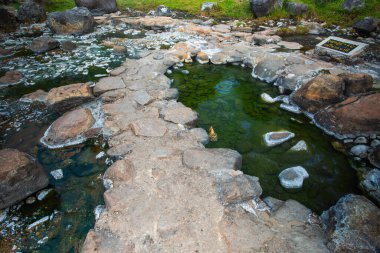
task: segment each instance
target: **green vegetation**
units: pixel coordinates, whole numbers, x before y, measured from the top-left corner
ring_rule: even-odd
[[[290,36],[299,35],[303,35],[308,34],[309,30],[307,27],[303,26],[296,26],[295,29],[292,29],[287,27],[279,28],[276,33],[278,35],[283,37]]]
[[[253,15],[250,9],[249,0],[211,0],[218,3],[218,8],[209,12],[202,13],[200,10],[201,4],[208,0],[117,0],[119,7],[122,9],[129,7],[144,11],[148,11],[155,8],[159,5],[165,5],[172,9],[185,11],[191,14],[198,15],[204,15],[219,18],[224,17],[238,19],[252,19]],[[288,1],[293,1],[303,3],[309,6],[310,12],[305,16],[308,17],[327,22],[329,24],[333,23],[345,26],[351,25],[355,20],[369,16],[380,18],[380,0],[366,0],[366,7],[363,9],[350,12],[344,11],[342,7],[344,0],[284,0],[284,7]],[[47,6],[47,11],[53,11],[62,10],[74,7],[74,0],[50,0],[50,2]],[[289,18],[289,13],[283,8],[274,10],[268,17],[258,19],[262,21],[269,19]]]

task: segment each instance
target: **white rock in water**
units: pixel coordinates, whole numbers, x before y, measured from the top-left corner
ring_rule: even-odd
[[[284,103],[282,103],[281,105],[280,103],[280,108],[287,111],[298,114],[301,114],[302,112],[300,108],[301,107],[299,107],[296,105],[292,105]]]
[[[44,217],[39,220],[38,220],[35,222],[29,225],[27,228],[29,230],[36,226],[45,222],[49,220],[50,217],[48,216],[46,216]]]
[[[187,70],[182,70],[181,72],[186,75],[190,74],[191,73]]]
[[[270,103],[275,103],[276,101],[275,99],[270,96],[270,95],[266,93],[262,93],[261,95],[261,99],[265,102]]]
[[[307,151],[308,149],[306,142],[303,140],[300,141],[292,147],[291,148],[290,150],[293,151]]]
[[[63,178],[63,173],[62,169],[58,169],[56,170],[50,172],[50,173],[53,177],[54,179],[59,180]]]
[[[40,202],[41,201],[53,190],[51,189],[47,189],[49,190],[44,190],[38,193],[37,198]]]
[[[94,209],[95,219],[96,220],[98,220],[99,219],[101,215],[106,209],[105,205],[99,205]]]
[[[263,136],[265,144],[270,147],[274,146],[279,145],[295,137],[295,134],[291,132],[287,131],[279,131],[277,132],[270,132],[263,135],[265,136]]]
[[[96,159],[100,159],[105,156],[105,152],[103,151],[102,151],[96,155]]]
[[[38,241],[37,243],[41,245],[46,243],[48,241],[49,237],[47,237],[47,236],[43,238]]]
[[[106,190],[108,190],[112,188],[113,188],[113,181],[109,179],[104,179],[103,177],[103,184]]]
[[[303,184],[304,179],[308,178],[310,176],[304,168],[300,166],[297,166],[295,167],[288,168],[284,170],[279,174],[279,178],[281,185],[285,188],[290,189],[301,188]]]
[[[0,223],[2,223],[7,217],[8,211],[8,207],[7,209],[1,210],[0,211]]]

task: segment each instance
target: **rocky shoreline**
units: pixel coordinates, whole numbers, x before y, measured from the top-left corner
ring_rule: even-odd
[[[52,124],[43,142],[64,146],[65,141],[80,137],[92,138],[101,132],[108,139],[109,149],[106,153],[115,161],[104,174],[103,181],[107,190],[104,194],[106,208],[99,216],[94,229],[88,233],[82,252],[261,252],[377,252],[380,248],[379,239],[380,215],[379,208],[363,196],[349,195],[342,198],[337,204],[321,215],[321,220],[307,208],[293,200],[282,201],[269,197],[261,199],[262,190],[257,177],[245,175],[241,172],[241,156],[237,151],[226,149],[207,149],[208,135],[204,129],[193,128],[198,114],[177,101],[178,90],[171,88],[171,81],[165,74],[173,67],[180,67],[183,62],[197,61],[203,64],[233,64],[252,68],[252,75],[268,83],[272,83],[291,96],[281,100],[288,109],[292,106],[312,117],[320,127],[342,139],[344,143],[358,159],[371,158],[375,167],[379,160],[380,118],[378,114],[379,93],[370,92],[373,80],[368,75],[346,74],[354,69],[350,66],[333,64],[317,59],[310,53],[305,55],[298,52],[276,52],[281,39],[271,30],[255,33],[235,31],[232,24],[211,25],[166,17],[147,17],[131,18],[116,14],[95,18],[99,24],[107,24],[115,19],[132,27],[143,27],[148,30],[161,31],[163,40],[179,33],[188,41],[176,43],[168,49],[159,49],[142,52],[137,59],[129,59],[90,89],[89,84],[74,84],[36,96],[28,96],[29,102],[42,101],[52,109],[56,105],[68,105],[70,109],[94,98],[101,104],[103,121],[95,127],[94,112],[82,106],[66,113]],[[376,200],[379,189],[370,182],[376,182],[376,171],[362,184],[374,192],[373,196]],[[358,83],[359,78],[362,84],[358,89],[349,85]],[[358,113],[346,116],[348,111],[352,111],[351,105]],[[354,147],[358,145],[363,145],[362,150]],[[140,40],[147,44],[147,39]]]

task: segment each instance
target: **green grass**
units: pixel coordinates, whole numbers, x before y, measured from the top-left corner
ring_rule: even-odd
[[[118,5],[122,9],[129,7],[138,10],[147,11],[154,9],[159,5],[165,5],[172,9],[184,11],[194,15],[204,15],[219,18],[228,17],[226,18],[241,19],[254,19],[253,15],[250,9],[249,0],[210,0],[218,3],[218,8],[210,12],[202,13],[200,10],[202,3],[208,0],[117,0]],[[380,18],[380,0],[366,0],[366,6],[364,9],[355,11],[350,13],[342,9],[342,7],[344,0],[285,0],[284,7],[287,1],[293,1],[308,4],[310,11],[305,17],[316,19],[320,21],[324,21],[330,24],[338,24],[344,26],[348,26],[358,19],[370,16]],[[50,0],[50,4],[47,5],[47,11],[58,11],[74,7],[74,0]],[[258,20],[264,21],[270,19],[288,18],[289,14],[284,8],[275,10],[267,17],[262,18]]]

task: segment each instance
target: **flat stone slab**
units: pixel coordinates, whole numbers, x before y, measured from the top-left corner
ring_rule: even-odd
[[[143,118],[135,121],[130,124],[130,126],[134,134],[138,136],[155,137],[160,137],[164,136],[168,129],[167,128],[162,120],[158,119],[147,118]]]
[[[341,56],[350,58],[358,55],[364,51],[364,49],[369,45],[367,44],[337,37],[333,36],[330,36],[324,40],[318,44],[317,44],[315,49],[318,54],[327,54],[333,56]]]
[[[139,90],[135,92],[134,91],[133,97],[136,102],[141,105],[145,105],[149,103],[152,99],[152,97],[144,90]]]
[[[279,179],[281,184],[284,188],[291,189],[301,188],[303,184],[304,179],[308,178],[310,176],[304,168],[300,166],[297,166],[295,167],[288,168],[282,171],[279,175]]]
[[[279,131],[277,132],[270,132],[263,135],[263,138],[266,145],[270,147],[279,145],[295,137],[295,134],[291,132],[287,131]]]
[[[125,84],[121,77],[117,76],[113,76],[115,77],[108,77],[100,79],[98,83],[97,82],[94,88],[94,94],[97,96],[108,91],[113,90],[126,88]]]
[[[198,114],[196,112],[180,103],[176,103],[172,105],[170,105],[162,110],[161,113],[164,117],[165,120],[168,121],[179,124],[186,125],[190,125],[194,123],[197,119],[198,118]]]

